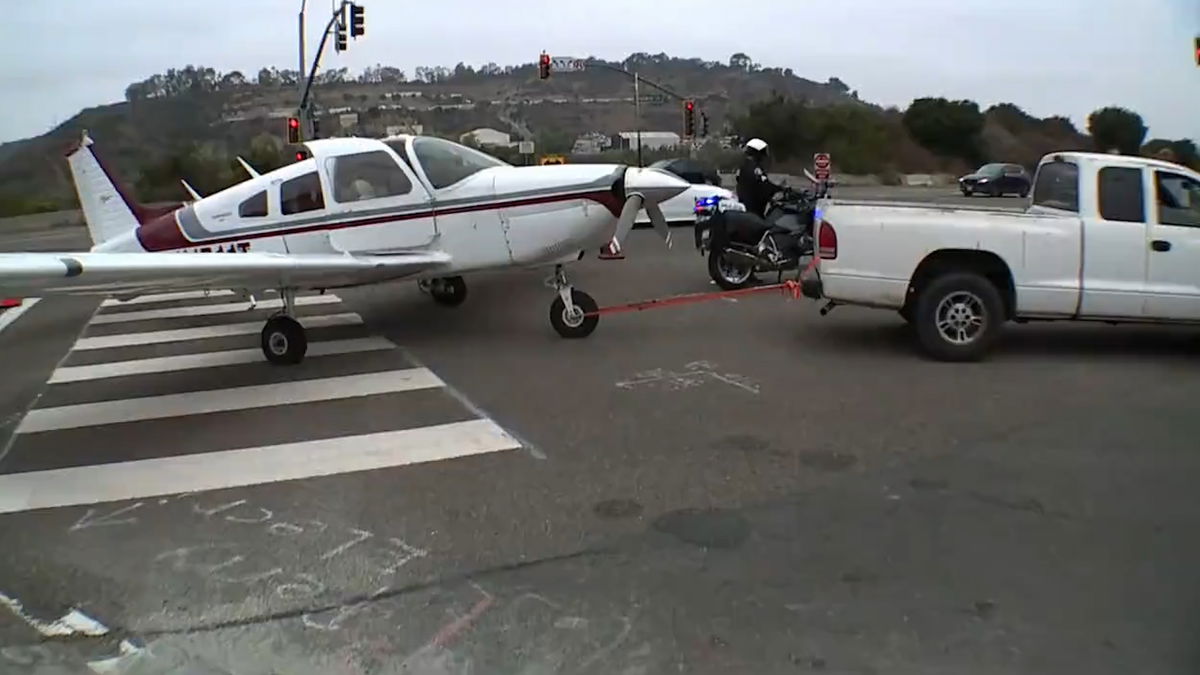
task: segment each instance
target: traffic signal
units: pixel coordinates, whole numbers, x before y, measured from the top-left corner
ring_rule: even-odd
[[[1194,40],[1194,54],[1197,66],[1200,66],[1200,36],[1196,36]]]
[[[709,130],[709,121],[706,113],[702,111],[701,116],[701,137],[707,137]]]
[[[684,135],[687,137],[691,137],[695,135],[695,119],[694,115],[695,111],[694,101],[690,100],[686,100],[684,103]]]
[[[316,139],[320,138],[320,119],[314,116],[311,120],[311,129],[312,137]]]
[[[289,144],[295,144],[300,142],[300,120],[296,117],[289,117],[287,120],[287,138]]]
[[[364,6],[351,3],[349,4],[350,24],[350,32],[351,36],[356,37],[364,35],[365,31],[365,25]]]
[[[550,76],[551,62],[550,56],[544,52],[539,56],[539,79],[546,79]]]
[[[343,21],[340,20],[335,22],[335,51],[340,52],[347,50],[347,38],[346,27]]]

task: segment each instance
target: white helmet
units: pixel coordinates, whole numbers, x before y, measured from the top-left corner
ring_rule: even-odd
[[[745,150],[748,150],[761,153],[767,150],[768,144],[760,138],[752,138],[743,145]]]

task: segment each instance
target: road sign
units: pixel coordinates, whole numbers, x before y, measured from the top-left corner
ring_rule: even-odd
[[[340,127],[346,129],[354,126],[358,124],[358,117],[357,113],[343,113],[345,114],[340,114],[338,118]]]
[[[585,60],[574,57],[556,56],[551,58],[551,70],[554,72],[577,72],[585,69]]]
[[[519,154],[525,155],[529,155],[533,154],[535,150],[535,146],[533,141],[520,141],[518,144],[518,150]]]
[[[819,180],[827,180],[831,172],[831,156],[827,153],[815,153],[813,157],[814,176]]]

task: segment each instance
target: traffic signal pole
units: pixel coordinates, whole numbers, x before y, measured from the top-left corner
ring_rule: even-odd
[[[331,32],[340,15],[344,12],[344,7],[349,4],[349,0],[342,0],[333,13],[324,30],[307,77],[304,81],[299,109],[302,119],[307,117],[310,121],[310,128],[312,117],[308,110],[312,84],[326,43]]]
[[[300,10],[298,16],[298,51],[299,53],[297,75],[297,81],[298,93],[303,101],[305,93],[305,86],[304,81],[301,76],[304,72],[306,63],[305,52],[306,43],[305,32],[305,20],[306,4],[307,0],[301,0]],[[302,105],[299,111],[299,115],[302,127],[305,128],[305,137],[311,137],[311,129],[306,121],[310,116],[306,114],[306,110]]]

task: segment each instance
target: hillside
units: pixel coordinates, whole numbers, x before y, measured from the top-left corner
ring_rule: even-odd
[[[75,199],[62,153],[86,128],[105,157],[144,200],[183,198],[178,179],[185,178],[205,194],[242,178],[232,156],[239,153],[263,170],[285,162],[284,118],[293,113],[298,99],[295,72],[264,68],[253,77],[189,65],[129,85],[125,102],[86,109],[44,136],[0,145],[0,215],[73,207]],[[946,149],[914,141],[904,112],[868,104],[836,77],[822,83],[800,77],[789,69],[763,68],[744,54],[735,54],[726,63],[639,53],[607,65],[622,66],[694,100],[708,118],[711,141],[732,134],[759,134],[771,140],[785,166],[803,163],[815,149],[834,152],[835,170],[853,173],[960,171],[979,160],[996,159],[1030,164],[1050,149],[1091,148],[1092,142],[1063,118],[1036,119],[1007,103],[981,113],[973,102],[942,102],[948,105],[968,104],[970,147]],[[410,79],[397,69],[378,65],[352,77],[345,69],[323,71],[313,89],[323,135],[384,135],[386,127],[421,124],[424,132],[453,138],[473,128],[489,127],[538,140],[538,152],[568,152],[579,134],[598,132],[608,135],[635,129],[631,80],[623,74],[598,68],[539,79],[534,63],[513,66],[421,67]],[[643,86],[642,129],[680,131],[682,119],[680,103]],[[357,112],[357,124],[341,129],[336,113]],[[720,163],[731,158],[715,150],[702,154]]]

